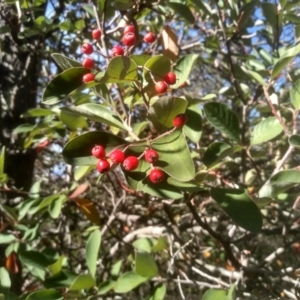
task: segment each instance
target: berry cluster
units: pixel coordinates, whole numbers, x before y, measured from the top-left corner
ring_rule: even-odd
[[[118,149],[113,150],[107,157],[105,148],[101,145],[95,145],[91,151],[93,156],[98,159],[97,165],[96,168],[98,172],[102,174],[107,172],[111,169],[111,165],[109,161],[110,160],[112,164],[117,164],[124,163],[127,158],[125,160],[125,156],[124,152]]]
[[[176,83],[176,74],[172,72],[168,72],[163,78],[163,80],[157,81],[155,84],[155,89],[158,94],[161,94],[166,92],[168,88],[168,85],[172,85]]]
[[[124,27],[123,34],[121,41],[127,49],[133,46],[137,43],[137,39],[134,25],[130,24]],[[115,45],[111,50],[110,55],[111,57],[120,56],[124,56],[125,52],[124,48],[120,45]],[[82,53],[89,55],[93,53],[94,49],[93,45],[89,43],[84,43],[81,48]],[[152,44],[156,40],[156,36],[153,32],[149,32],[144,36],[143,41],[148,44]],[[90,70],[94,68],[94,61],[90,58],[85,58],[82,63],[82,66],[87,69]],[[87,83],[95,80],[95,75],[92,73],[88,73],[83,76],[82,82]],[[92,31],[92,38],[97,41],[101,38],[102,34],[101,29],[96,29]],[[168,80],[164,79],[167,84],[174,84],[172,83],[168,83]],[[129,49],[127,53],[131,50]],[[176,82],[176,76],[175,79]]]
[[[99,173],[103,174],[109,171],[112,164],[122,164],[123,169],[127,171],[133,171],[138,167],[139,163],[139,158],[132,155],[125,158],[125,153],[121,150],[117,149],[113,150],[107,157],[105,148],[101,145],[95,145],[91,151],[93,156],[98,159],[97,163],[96,168]],[[151,182],[156,183],[161,182],[164,178],[164,173],[159,169],[153,168],[153,164],[157,162],[159,157],[158,152],[150,148],[144,151],[145,160],[152,165],[152,169],[149,174],[149,178]]]
[[[164,172],[161,170],[153,167],[154,164],[158,161],[159,155],[156,150],[152,149],[153,148],[148,148],[144,153],[145,160],[151,164],[151,170],[149,174],[149,180],[153,183],[158,183],[164,180]]]

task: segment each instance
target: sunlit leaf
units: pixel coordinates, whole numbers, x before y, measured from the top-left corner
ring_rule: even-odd
[[[150,278],[156,276],[158,273],[158,267],[154,259],[150,253],[144,252],[136,251],[135,262],[135,270],[138,275],[142,275],[141,276]]]
[[[144,282],[145,282],[149,279],[146,277],[144,277],[139,275],[134,272],[126,272],[128,273],[124,273],[121,277],[119,277],[115,285],[114,290],[117,293],[126,293],[132,290]]]
[[[124,56],[117,56],[110,60],[104,76],[101,80],[100,82],[103,83],[115,83],[130,82],[138,80],[137,66],[135,62],[133,60],[128,57]]]
[[[269,117],[264,120],[258,123],[254,128],[252,134],[251,141],[251,145],[254,145],[262,143],[270,140],[274,138],[280,134],[283,130],[282,126],[276,117]]]
[[[208,120],[212,125],[230,138],[238,142],[240,137],[239,123],[237,117],[230,108],[226,105],[222,103],[216,102],[210,102],[205,104],[204,105],[204,111],[206,116]]]
[[[86,259],[87,265],[89,269],[91,275],[94,277],[96,272],[97,267],[97,263],[100,246],[101,240],[101,235],[100,230],[94,230],[89,237],[87,242],[86,249]]]

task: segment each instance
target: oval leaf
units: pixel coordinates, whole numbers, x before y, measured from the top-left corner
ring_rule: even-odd
[[[44,104],[52,105],[57,103],[64,99],[72,92],[76,89],[83,85],[82,79],[83,75],[89,73],[89,70],[82,67],[78,68],[74,68],[68,69],[55,77],[47,86],[44,92],[43,96],[43,100],[42,100]]]
[[[276,63],[272,71],[271,78],[272,79],[273,79],[278,75],[281,73],[281,72],[293,59],[300,51],[300,43],[297,44],[297,45],[290,48],[286,51]]]
[[[184,99],[170,96],[166,96],[158,99],[149,109],[148,114],[150,120],[158,131],[162,131],[169,128],[173,126],[173,120],[176,115],[180,114],[185,112],[188,102]]]
[[[96,165],[97,159],[91,155],[91,150],[96,144],[100,144],[106,148],[106,152],[108,153],[115,148],[123,145],[124,147],[128,144],[126,141],[112,134],[100,131],[92,131],[81,135],[73,139],[65,145],[62,154],[64,161],[68,164],[82,166]]]
[[[158,273],[158,268],[156,263],[154,259],[151,255],[150,253],[145,252],[141,252],[137,251],[136,253],[135,264],[135,270],[138,275],[149,278],[156,276]]]
[[[289,138],[289,143],[292,147],[293,146],[297,148],[300,148],[300,135],[291,135]]]
[[[295,109],[298,110],[300,109],[300,79],[293,84],[291,91],[290,89],[290,95],[291,101]]]
[[[100,82],[103,83],[120,83],[136,81],[138,78],[137,66],[135,62],[131,59],[129,57],[123,56],[119,56],[112,58],[108,65],[107,69],[104,76],[101,80]]]
[[[126,272],[128,273],[124,273],[121,277],[119,277],[115,285],[114,291],[117,293],[126,293],[132,290],[144,282],[145,282],[149,279],[146,277],[144,277],[139,275],[134,272]]]
[[[254,233],[258,233],[261,229],[262,225],[262,216],[260,211],[256,204],[252,200],[243,190],[231,189],[211,188],[211,196],[222,208],[233,221],[239,226],[245,229]]]
[[[240,134],[238,118],[237,117],[228,106],[222,103],[216,102],[211,102],[204,104],[204,111],[206,116],[208,120],[212,125],[230,138],[238,142]]]
[[[211,167],[223,160],[226,157],[230,155],[243,149],[243,147],[239,145],[230,146],[229,144],[218,142],[216,142],[209,145],[203,156],[203,162],[206,166]]]
[[[274,138],[280,134],[283,130],[282,126],[276,117],[269,117],[257,124],[254,128],[251,139],[251,145],[254,145],[262,143],[270,140]]]
[[[178,88],[184,83],[185,83],[189,76],[195,63],[199,56],[198,54],[189,54],[187,55],[186,55],[177,60],[175,66],[173,70],[177,77],[177,81],[176,84],[172,85],[172,88]]]
[[[202,131],[202,124],[201,109],[197,106],[192,106],[187,109],[185,113],[186,114],[188,119],[186,124],[183,128],[183,130],[186,136],[193,142],[197,144],[199,141],[201,137]]]
[[[82,274],[78,276],[77,276],[73,283],[71,285],[69,289],[71,291],[86,289],[89,289],[95,286],[95,281],[91,275],[87,274]]]
[[[45,290],[37,291],[31,294],[27,297],[26,296],[26,300],[39,300],[43,299],[52,300],[60,300],[64,299],[64,296],[59,292],[54,289],[47,289],[49,290]]]
[[[94,103],[87,103],[81,105],[61,108],[61,111],[69,112],[73,114],[73,115],[82,116],[89,118],[91,120],[98,122],[107,124],[121,129],[123,130],[127,129],[125,127],[118,117],[112,111],[100,104]]]
[[[172,133],[168,135],[158,139],[152,144],[152,148],[159,152],[159,160],[156,165],[163,170],[169,175],[179,181],[189,181],[193,179],[195,175],[195,167],[184,136],[181,130],[177,130]]]
[[[62,70],[66,70],[71,68],[82,67],[82,64],[79,62],[63,55],[59,53],[53,53],[51,55],[55,61],[59,66]]]
[[[86,259],[87,265],[92,276],[93,277],[95,277],[97,265],[98,256],[100,247],[101,239],[101,235],[100,230],[97,229],[93,231],[89,237],[86,247]]]

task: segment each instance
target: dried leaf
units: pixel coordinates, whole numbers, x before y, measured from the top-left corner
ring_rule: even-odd
[[[161,34],[161,42],[163,49],[163,55],[167,56],[170,60],[175,61],[177,58],[178,52],[179,54],[178,39],[176,33],[172,30],[170,26],[168,26],[168,25],[164,27]]]
[[[78,199],[74,199],[75,203],[77,204],[80,209],[86,216],[90,221],[98,225],[100,225],[100,220],[99,213],[94,203],[90,200],[86,198],[76,198]]]

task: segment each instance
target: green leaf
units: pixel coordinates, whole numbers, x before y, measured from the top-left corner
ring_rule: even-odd
[[[239,142],[239,138],[240,134],[238,118],[237,117],[228,106],[222,103],[216,102],[210,102],[205,104],[204,105],[204,111],[206,116],[208,120],[212,125],[230,138],[231,138],[236,141]]]
[[[248,25],[248,21],[252,15],[254,9],[257,3],[257,1],[255,0],[254,1],[250,1],[250,2],[245,4],[240,11],[240,14],[238,18],[238,30],[240,31],[244,29],[244,27]]]
[[[211,167],[215,165],[221,161],[226,157],[235,153],[243,149],[243,147],[239,145],[229,146],[231,145],[224,143],[220,142],[216,142],[209,145],[204,154],[202,160],[205,165],[209,167]]]
[[[244,66],[241,66],[241,68],[247,75],[258,83],[262,85],[263,86],[265,85],[265,81],[263,77],[257,72],[246,69]]]
[[[62,255],[63,256],[61,256],[56,260],[57,261],[47,267],[52,274],[53,275],[54,275],[60,272],[64,263],[65,263],[66,259],[66,257]]]
[[[289,138],[289,143],[290,145],[295,147],[296,148],[300,148],[300,135],[291,135]]]
[[[149,178],[147,178],[142,182],[145,184],[140,190],[151,195],[161,198],[174,199],[174,200],[183,198],[182,194],[177,187],[171,185],[166,182],[166,181],[154,184],[147,179]]]
[[[101,235],[100,230],[96,229],[91,234],[88,239],[86,247],[86,260],[88,268],[92,277],[95,277],[97,267],[97,263],[99,252],[101,240]]]
[[[160,236],[157,240],[156,244],[151,248],[151,252],[158,252],[163,250],[167,248],[168,247],[168,243],[166,238],[162,236]]]
[[[148,60],[152,58],[151,57],[150,55],[142,54],[137,55],[133,54],[129,56],[131,60],[132,59],[138,66],[141,66],[145,65]]]
[[[73,115],[82,116],[86,117],[94,121],[107,124],[121,129],[126,130],[125,126],[123,124],[120,120],[118,116],[116,115],[110,110],[104,106],[100,104],[94,103],[87,103],[76,106],[68,107],[61,108],[62,111],[64,111],[72,113]]]
[[[187,23],[193,24],[195,21],[194,17],[191,11],[187,5],[175,2],[171,2],[167,1],[167,5],[172,9],[180,16],[185,20],[187,21]]]
[[[177,88],[181,86],[188,78],[190,74],[195,63],[199,56],[198,54],[187,54],[179,59],[176,63],[173,71],[176,75],[177,77],[177,81],[175,85],[172,85],[172,88]]]
[[[254,127],[251,138],[251,145],[254,145],[262,143],[270,140],[274,138],[280,134],[283,130],[282,126],[276,117],[269,117],[264,120],[260,122]]]
[[[112,134],[100,131],[92,131],[81,135],[73,139],[65,145],[62,154],[64,161],[68,164],[82,166],[93,165],[95,166],[97,162],[97,159],[91,155],[91,150],[96,144],[100,144],[106,148],[106,152],[108,153],[117,147],[123,145],[124,147],[128,144],[126,141]]]
[[[171,177],[169,177],[168,179],[167,177],[167,182],[171,185],[175,186],[177,189],[178,190],[183,191],[194,192],[201,191],[203,190],[203,186],[201,186],[196,182],[198,181],[193,180],[186,182],[182,182],[175,179]]]
[[[64,99],[72,92],[76,89],[83,85],[82,79],[83,75],[89,73],[90,71],[82,67],[72,68],[66,70],[55,77],[47,86],[44,92],[43,97],[43,103],[48,105],[52,105],[57,103]]]
[[[31,214],[34,214],[46,207],[47,207],[54,201],[60,198],[62,196],[58,194],[55,195],[53,195],[43,198],[45,199],[42,199],[39,205],[34,207],[30,211]]]
[[[54,289],[49,289],[47,290],[43,290],[32,293],[27,297],[26,296],[26,300],[42,300],[40,299],[49,300],[63,300],[64,298],[64,296],[59,292]]]
[[[288,49],[280,58],[276,63],[272,71],[271,78],[272,79],[273,79],[278,76],[281,72],[293,59],[300,51],[300,43],[298,43],[298,44]]]
[[[184,134],[193,142],[197,144],[199,141],[201,137],[202,131],[202,119],[201,115],[202,113],[201,109],[197,106],[193,106],[188,108],[185,113],[186,114],[188,119],[186,124],[183,128]]]
[[[144,237],[146,238],[140,238],[134,241],[132,245],[138,250],[143,251],[149,253],[151,253],[152,248],[157,242],[157,240],[153,238],[148,238]]]
[[[211,188],[211,196],[222,208],[233,221],[239,226],[249,231],[254,233],[258,233],[261,229],[262,225],[262,216],[258,207],[247,194],[243,190],[235,189],[231,189]]]
[[[154,56],[152,57],[145,63],[143,71],[144,77],[147,82],[152,86],[154,86],[154,83],[150,73],[150,70],[154,78],[156,82],[162,80],[163,76],[170,71],[171,65],[170,59],[165,56],[161,55],[157,55],[159,56]]]
[[[227,300],[227,294],[225,290],[217,289],[208,289],[204,294],[202,300],[217,300],[215,299],[222,300]]]
[[[60,119],[70,130],[74,131],[80,128],[88,128],[88,124],[84,117],[77,113],[72,111],[69,107],[62,107],[60,110]]]
[[[89,289],[95,286],[95,281],[93,277],[91,275],[87,274],[81,274],[80,276],[79,274],[71,285],[69,289],[71,291],[86,289]]]
[[[130,82],[138,80],[138,76],[137,67],[136,63],[131,59],[129,57],[123,56],[117,56],[112,59],[109,63],[104,76],[100,81],[102,83],[123,83]]]
[[[128,273],[124,273],[121,277],[119,277],[115,285],[114,291],[117,293],[126,293],[132,290],[141,284],[147,281],[148,279],[149,278],[145,277],[139,275],[134,272],[126,272]]]
[[[19,256],[21,261],[25,264],[29,266],[31,266],[35,268],[44,269],[53,263],[54,263],[54,261],[50,261],[43,253],[36,251],[30,250],[32,251],[26,251],[20,252],[20,254]]]
[[[295,109],[298,110],[300,109],[300,79],[293,84],[291,91],[290,89],[290,95],[291,101]]]
[[[18,126],[13,130],[14,135],[15,134],[24,133],[31,132],[35,126],[31,124],[22,124]]]
[[[0,158],[0,174],[4,174],[4,170],[5,154],[5,146],[3,146],[1,147]]]
[[[166,136],[162,137],[158,139],[152,143],[152,148],[156,150],[159,154],[159,160],[156,165],[163,170],[170,176],[180,181],[189,181],[194,178],[195,174],[195,167],[184,136],[181,130],[177,130]]]
[[[285,170],[277,173],[270,178],[270,185],[273,187],[272,196],[278,195],[277,194],[286,190],[295,185],[300,183],[300,171],[296,170]]]
[[[145,252],[141,252],[137,251],[136,253],[135,260],[135,270],[138,275],[149,278],[156,276],[158,273],[158,268],[156,263],[153,257],[149,253]]]
[[[166,284],[161,284],[156,287],[154,292],[153,295],[150,296],[149,300],[163,300],[166,294],[166,289],[167,291]]]
[[[6,233],[0,233],[0,244],[9,244],[15,241],[16,239],[15,235]]]
[[[185,96],[185,98],[188,102],[188,107],[190,107],[194,105],[199,104],[206,101],[210,100],[217,97],[215,94],[207,94],[207,95],[201,98],[192,98],[188,96]]]
[[[173,120],[176,115],[180,114],[185,112],[188,102],[184,99],[170,96],[166,96],[158,99],[150,108],[148,112],[148,116],[150,121],[152,122],[154,126],[158,131],[162,131],[167,129],[173,126]]]
[[[96,294],[101,295],[102,295],[106,293],[112,289],[113,289],[115,285],[115,281],[105,281],[101,283],[98,288],[98,293]]]
[[[72,272],[67,270],[63,270],[53,276],[46,279],[43,283],[46,288],[53,288],[70,287],[77,277],[77,275]]]
[[[74,173],[74,179],[77,181],[81,180],[81,179],[94,169],[94,166],[78,166],[78,169],[77,167]]]
[[[0,288],[9,289],[11,286],[11,282],[9,274],[5,267],[0,267]]]
[[[65,195],[61,195],[60,197],[51,202],[48,208],[49,213],[53,219],[57,219],[60,215],[62,206],[63,204],[66,200],[67,199]]]
[[[27,109],[26,113],[22,114],[22,117],[41,117],[55,114],[50,109],[38,108]]]

